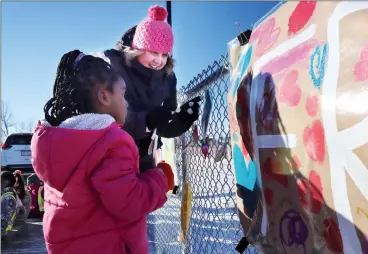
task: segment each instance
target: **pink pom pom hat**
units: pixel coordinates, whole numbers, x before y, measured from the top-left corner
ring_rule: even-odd
[[[150,8],[148,12],[148,17],[139,23],[136,29],[132,44],[132,47],[136,49],[143,50],[151,51],[159,53],[168,54],[172,52],[174,40],[173,32],[171,27],[165,20],[168,14],[165,8],[157,5]]]

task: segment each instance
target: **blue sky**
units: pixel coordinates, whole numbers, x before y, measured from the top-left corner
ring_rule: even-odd
[[[147,11],[150,6],[157,4],[166,7],[166,2],[1,2],[2,6],[1,81],[1,92],[2,100],[7,103],[13,113],[13,121],[19,123],[39,120],[43,118],[43,107],[45,103],[51,96],[57,65],[62,55],[68,51],[75,49],[79,49],[85,52],[97,51],[114,48],[116,42],[126,30],[134,25],[147,16]],[[172,2],[172,20],[175,42],[173,55],[176,61],[175,73],[178,79],[178,87],[185,85],[196,75],[227,51],[226,44],[236,36],[239,32],[234,22],[239,22],[242,30],[247,29],[275,6],[277,2]]]

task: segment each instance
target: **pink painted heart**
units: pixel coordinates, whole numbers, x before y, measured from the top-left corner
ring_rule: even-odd
[[[354,73],[355,81],[363,81],[368,80],[368,44],[364,46],[361,52],[360,58],[354,67]]]
[[[293,107],[298,105],[300,101],[301,97],[301,90],[300,86],[296,83],[298,78],[298,72],[295,70],[291,70],[286,76],[283,83],[279,89],[277,89],[278,95],[277,97],[279,102],[284,103],[289,106]]]
[[[306,104],[306,110],[309,116],[313,117],[316,116],[316,115],[318,111],[318,106],[319,102],[318,100],[318,96],[317,94],[313,94],[309,96],[308,96]]]
[[[317,120],[313,122],[312,126],[308,127],[307,126],[304,130],[303,141],[306,152],[310,158],[314,161],[318,162],[321,164],[324,162],[325,158],[325,144],[324,129],[320,120]]]
[[[257,32],[259,35],[258,43],[256,48],[255,55],[257,56],[261,56],[269,50],[274,44],[277,40],[281,31],[279,27],[275,28],[275,18],[271,18],[262,24]]]

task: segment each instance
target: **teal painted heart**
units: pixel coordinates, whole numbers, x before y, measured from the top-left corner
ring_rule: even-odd
[[[240,148],[237,144],[234,144],[233,149],[233,158],[234,162],[235,174],[237,184],[241,185],[249,190],[253,191],[257,178],[257,169],[255,164],[251,159],[247,167],[244,157]]]
[[[252,46],[250,46],[247,51],[240,55],[238,59],[239,63],[238,62],[239,70],[239,74],[236,80],[235,81],[233,89],[233,95],[232,93],[233,99],[237,93],[241,80],[241,79],[243,75],[247,69],[251,60],[252,54]]]

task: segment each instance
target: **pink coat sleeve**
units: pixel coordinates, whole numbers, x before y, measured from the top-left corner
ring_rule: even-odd
[[[136,220],[163,206],[167,199],[166,195],[168,188],[168,184],[165,175],[159,170],[155,169],[146,171],[142,174],[138,174],[138,152],[133,139],[125,132],[120,130],[120,135],[114,140],[113,145],[100,165],[93,173],[91,179],[94,187],[100,195],[102,203],[111,214],[121,220]]]

